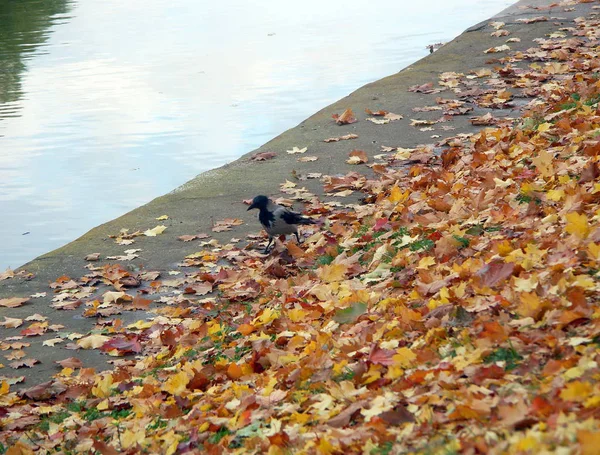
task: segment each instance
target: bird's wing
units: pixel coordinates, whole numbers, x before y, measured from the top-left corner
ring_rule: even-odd
[[[283,208],[279,215],[287,224],[291,224],[295,225],[300,224],[310,224],[315,223],[311,219],[306,217],[299,213],[288,210],[288,209]],[[277,216],[277,211],[276,214]]]

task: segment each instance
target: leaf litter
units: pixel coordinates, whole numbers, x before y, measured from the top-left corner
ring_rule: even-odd
[[[50,284],[55,304],[71,304],[70,309],[98,318],[97,329],[87,334],[59,334],[46,344],[70,343],[69,348],[97,349],[116,359],[114,371],[94,372],[75,357],[60,362],[60,370],[51,382],[18,391],[12,389],[23,377],[3,377],[0,381],[0,441],[12,453],[84,452],[117,453],[284,453],[289,450],[310,453],[542,453],[560,449],[586,454],[596,453],[600,429],[599,344],[600,197],[598,132],[600,91],[594,72],[599,55],[594,36],[595,22],[579,18],[571,31],[575,37],[545,37],[536,48],[502,57],[493,72],[476,77],[483,82],[504,73],[507,86],[534,99],[515,122],[495,123],[475,134],[447,139],[440,155],[432,147],[387,147],[374,176],[357,173],[322,177],[325,192],[342,198],[359,191],[363,204],[342,204],[323,201],[288,181],[281,190],[305,198],[304,214],[320,220],[321,227],[306,227],[304,245],[279,243],[266,259],[251,248],[211,241],[181,261],[185,273],[162,280],[158,272],[131,272],[117,264],[97,267],[80,280],[62,276]],[[418,94],[450,90],[476,107],[498,109],[513,98],[504,87],[480,90],[465,84],[469,77],[445,74],[438,89],[431,82],[410,88]],[[10,350],[11,368],[32,368],[38,360],[25,358],[28,344],[8,336],[0,344],[1,350]],[[111,316],[132,306],[146,309],[148,317],[127,325]],[[564,67],[531,65],[522,71],[514,66],[518,61],[535,62],[542,56],[560,55]],[[51,328],[46,321],[34,321],[22,336],[40,336]],[[227,219],[213,227],[232,231],[242,220]],[[27,298],[1,299],[5,307],[19,307]],[[123,232],[115,237],[119,243],[144,234]],[[19,327],[20,319],[5,316],[4,327]],[[92,296],[99,285],[110,287],[100,299]],[[135,286],[145,293],[132,295]],[[252,235],[250,243],[265,237]]]

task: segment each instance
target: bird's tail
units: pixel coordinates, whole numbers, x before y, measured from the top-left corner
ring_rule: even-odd
[[[301,218],[300,218],[297,224],[302,225],[307,225],[316,224],[318,223],[314,220],[310,218],[303,217]]]

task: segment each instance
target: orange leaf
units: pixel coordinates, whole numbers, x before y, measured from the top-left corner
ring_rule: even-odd
[[[242,368],[238,365],[234,363],[232,363],[228,366],[226,374],[229,378],[235,380],[239,379],[243,374]]]
[[[254,332],[255,331],[255,327],[249,324],[240,324],[242,325],[238,326],[237,331],[243,335],[246,336]]]

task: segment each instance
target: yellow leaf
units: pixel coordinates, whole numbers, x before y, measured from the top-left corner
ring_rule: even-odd
[[[270,323],[276,319],[280,316],[280,312],[276,310],[267,307],[263,309],[263,310],[260,316],[256,318],[252,323],[253,326],[258,327]]]
[[[321,279],[326,282],[333,282],[340,281],[344,279],[347,268],[344,264],[332,264],[330,265],[325,265],[319,269],[318,274]]]
[[[535,289],[538,285],[538,278],[535,276],[531,276],[528,278],[523,278],[513,277],[514,286],[514,290],[518,292],[530,292]]]
[[[169,216],[167,215],[164,215],[160,216],[154,219],[161,221],[164,220],[168,220],[169,218]]]
[[[5,395],[9,392],[10,386],[7,381],[2,381],[2,382],[0,385],[0,396]]]
[[[530,435],[522,439],[517,443],[516,448],[519,451],[527,451],[532,450],[538,447],[539,446],[539,442],[534,437]]]
[[[424,257],[420,260],[418,265],[417,265],[416,269],[423,269],[425,270],[436,263],[435,258],[428,256],[429,257]]]
[[[287,314],[289,318],[292,322],[299,322],[303,320],[307,316],[308,312],[302,309],[299,309],[295,308],[288,311],[287,310]]]
[[[111,374],[105,374],[96,379],[95,385],[92,389],[92,394],[99,398],[106,398],[110,397],[111,393],[111,388],[113,384],[113,378]]]
[[[592,385],[588,382],[580,381],[575,381],[570,383],[561,391],[560,396],[563,400],[580,402],[586,400],[593,393],[593,389]]]
[[[558,190],[549,190],[546,194],[547,199],[551,200],[552,201],[557,202],[564,198],[565,194],[564,190],[560,189]]]
[[[371,400],[369,409],[362,408],[360,412],[368,422],[372,417],[379,415],[384,412],[391,410],[394,406],[394,395],[392,392],[388,392],[384,395],[380,395]]]
[[[151,229],[146,230],[143,234],[146,236],[156,236],[163,233],[167,228],[167,227],[163,225],[159,225]]]
[[[390,192],[390,196],[388,198],[389,201],[393,203],[398,203],[403,202],[407,200],[410,194],[411,193],[407,190],[403,192],[402,192],[398,186],[394,186]]]
[[[592,243],[591,242],[588,246],[588,251],[593,259],[597,261],[600,261],[600,244]]]
[[[538,296],[534,293],[522,293],[520,296],[521,304],[517,308],[518,314],[524,317],[531,317],[537,320],[538,317],[542,309],[542,304]]]
[[[119,440],[123,449],[127,449],[135,446],[140,445],[144,442],[146,436],[145,431],[143,428],[135,431],[135,432],[127,428],[121,435]]]
[[[537,130],[539,132],[545,132],[549,130],[553,125],[550,123],[543,123],[538,125]]]
[[[416,358],[416,354],[410,349],[406,347],[403,347],[396,350],[396,354],[392,357],[394,364],[405,368],[410,367],[413,362]]]
[[[172,376],[162,385],[161,390],[165,391],[173,395],[179,395],[186,390],[186,387],[190,380],[187,373],[184,371],[180,371]]]
[[[86,337],[82,338],[77,341],[77,345],[84,349],[97,349],[110,339],[110,337],[98,334],[94,334]]]
[[[172,430],[167,433],[162,435],[161,438],[163,441],[163,446],[165,455],[172,455],[177,452],[177,448],[181,438]]]
[[[571,212],[566,215],[566,219],[567,223],[565,229],[567,233],[572,234],[581,239],[585,239],[589,235],[590,229],[589,223],[586,214],[580,214],[575,212]]]
[[[594,455],[598,454],[598,450],[600,446],[600,432],[596,431],[582,430],[577,431],[577,439],[579,443],[580,447],[579,455]]]
[[[96,407],[99,411],[103,411],[109,409],[109,406],[110,404],[108,399],[104,399],[104,400],[97,404]]]

